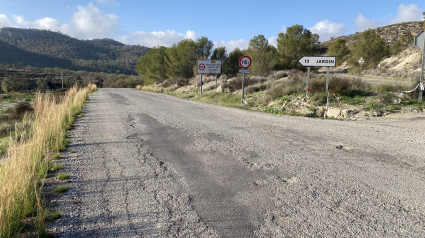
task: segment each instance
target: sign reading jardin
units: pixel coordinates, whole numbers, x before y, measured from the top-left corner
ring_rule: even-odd
[[[198,60],[197,65],[197,73],[200,74],[221,74],[221,67],[222,63],[221,60]]]
[[[298,62],[302,65],[306,67],[307,67],[307,74],[306,89],[306,93],[307,95],[310,91],[309,83],[310,79],[310,67],[327,67],[326,86],[325,92],[328,92],[329,88],[329,71],[330,67],[335,67],[336,63],[336,57],[330,56],[323,56],[319,57],[311,56],[303,56]]]
[[[335,67],[336,63],[336,57],[324,57],[326,56],[321,57],[307,56],[303,56],[298,62],[302,65],[308,67],[315,67],[313,66],[322,67]]]

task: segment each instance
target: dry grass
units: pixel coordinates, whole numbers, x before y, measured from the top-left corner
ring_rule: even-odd
[[[163,92],[163,88],[162,86],[154,85],[146,85],[148,86],[137,87],[138,90],[147,91],[152,92],[161,93]]]
[[[39,214],[43,209],[40,200],[40,190],[43,181],[49,169],[49,164],[53,155],[65,147],[66,143],[66,132],[74,121],[75,115],[81,113],[84,104],[89,92],[96,89],[96,85],[90,85],[86,88],[82,89],[72,88],[59,100],[53,96],[47,95],[38,95],[35,99],[33,120],[25,116],[24,121],[28,121],[28,127],[15,131],[15,138],[10,142],[7,158],[0,168],[0,237],[7,237],[16,236],[23,228],[22,220],[29,216],[44,216],[44,214]],[[36,227],[44,227],[43,219],[37,219]],[[42,229],[39,234],[44,232]]]

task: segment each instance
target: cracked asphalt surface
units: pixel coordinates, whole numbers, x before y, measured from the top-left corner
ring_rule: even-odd
[[[48,225],[48,230],[58,237],[353,237],[425,237],[425,116],[408,119],[358,121],[342,121],[280,116],[222,107],[184,100],[170,96],[127,89],[100,89],[90,97],[84,110],[84,116],[77,120],[69,135],[69,147],[58,162],[63,165],[63,172],[71,175],[70,190],[55,200],[63,216]]]

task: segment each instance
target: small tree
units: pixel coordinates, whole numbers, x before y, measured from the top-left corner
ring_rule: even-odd
[[[329,46],[329,47],[326,54],[328,56],[335,56],[337,61],[337,65],[339,65],[343,63],[348,57],[350,53],[350,51],[348,47],[346,45],[346,40],[339,38]]]
[[[213,47],[213,42],[211,41],[206,37],[202,37],[196,41],[196,59],[208,59],[211,54],[211,51]]]
[[[227,58],[228,57],[225,47],[220,47],[216,48],[213,52],[211,56],[211,60],[222,60],[223,62],[224,64],[224,62]]]
[[[399,53],[405,49],[413,42],[414,38],[415,37],[411,34],[402,34],[395,44],[391,47],[391,54],[394,55],[398,54]]]
[[[362,57],[364,60],[363,68],[368,68],[376,66],[384,57],[388,56],[390,52],[389,48],[380,36],[376,34],[374,30],[370,29],[365,31],[360,35],[360,39],[354,43],[352,48],[350,57],[348,63],[353,66],[358,66],[358,60]]]
[[[223,68],[223,73],[227,75],[229,77],[235,77],[237,74],[240,67],[239,66],[239,59],[245,54],[238,48],[234,49],[229,55],[229,56],[224,63]]]
[[[308,55],[314,55],[318,53],[318,47],[317,47],[319,36],[316,34],[312,34],[310,30],[306,29],[301,25],[295,25],[287,28],[286,33],[282,33],[278,34],[277,45],[277,50],[279,58],[279,68],[298,68],[303,67],[297,61],[302,57]]]
[[[137,71],[139,75],[143,78],[145,86],[151,84],[155,82],[161,82],[167,78],[166,70],[166,66],[167,48],[165,47],[156,47],[150,49],[145,55],[141,56],[138,62],[137,67]]]
[[[194,41],[187,39],[188,40],[183,40],[169,48],[168,47],[165,60],[167,67],[167,76],[170,78],[182,78],[187,79],[193,77],[194,73],[193,68],[196,64],[196,45]]]
[[[266,74],[272,70],[274,66],[276,57],[276,48],[270,45],[269,44],[267,39],[263,35],[259,35],[254,37],[250,40],[249,47],[247,53],[252,59],[252,64],[251,69],[254,74]]]

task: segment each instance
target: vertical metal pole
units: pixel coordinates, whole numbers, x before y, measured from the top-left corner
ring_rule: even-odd
[[[200,84],[201,96],[203,94],[203,90],[202,87],[203,83],[202,78],[202,74],[199,75],[201,75],[200,80]]]
[[[244,100],[244,95],[245,81],[245,73],[243,73],[243,77],[242,88],[242,101],[241,99],[242,105]]]
[[[61,77],[62,89],[64,88],[63,83],[63,72],[61,72]]]
[[[423,99],[423,92],[422,88],[424,83],[424,75],[425,59],[425,40],[424,42],[424,46],[422,54],[422,59],[421,72],[420,79],[419,96],[418,101],[422,101]]]
[[[215,81],[216,83],[215,88],[217,91],[217,73],[215,76]]]
[[[309,84],[310,78],[309,79],[310,75],[310,67],[307,67],[307,74],[306,89],[306,96],[308,94],[309,90],[309,86],[310,82]]]
[[[326,84],[326,91],[324,92],[328,93],[329,89],[329,77],[330,67],[327,68]]]

